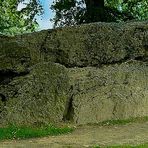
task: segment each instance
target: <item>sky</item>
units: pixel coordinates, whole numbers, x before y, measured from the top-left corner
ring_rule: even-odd
[[[45,13],[41,16],[39,16],[37,17],[37,21],[39,24],[39,30],[47,29],[52,28],[53,25],[50,21],[51,18],[53,18],[54,14],[50,8],[51,4],[52,4],[53,0],[38,0],[40,1],[42,6],[43,6],[44,12]]]
[[[44,11],[43,15],[35,17],[37,18],[37,21],[39,25],[39,30],[42,30],[52,28],[53,24],[50,20],[52,17],[53,19],[54,14],[50,8],[50,7],[53,2],[53,0],[39,0],[41,4],[43,7]],[[19,4],[17,9],[20,10],[26,6],[22,3],[21,3]],[[29,0],[28,0],[23,1],[28,3]]]

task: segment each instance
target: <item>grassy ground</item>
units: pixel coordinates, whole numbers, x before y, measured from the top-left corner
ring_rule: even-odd
[[[41,128],[40,124],[34,125],[37,128],[32,128],[35,129],[31,133],[35,132],[39,133],[39,136],[34,135],[28,136],[27,134],[27,137],[39,137],[46,136],[46,134],[51,135],[56,135],[59,134],[59,128],[56,128],[58,127],[64,127],[62,128],[69,126],[69,127],[73,127],[74,130],[70,135],[52,136],[44,138],[38,138],[36,139],[34,138],[30,140],[19,140],[0,141],[0,147],[13,148],[22,146],[25,147],[38,147],[36,148],[43,147],[78,147],[85,147],[85,146],[93,148],[99,148],[99,146],[102,148],[147,148],[148,146],[148,125],[147,118],[138,118],[136,119],[124,120],[120,121],[108,121],[104,122],[105,126],[91,126],[85,125],[81,127],[72,125],[73,124],[61,124],[56,124],[56,127],[54,126],[43,126],[43,124]],[[9,132],[4,132],[7,133],[11,133],[12,135],[12,131],[14,131],[12,136],[10,137],[16,138],[18,134],[14,134],[19,129],[14,126],[8,129],[10,129],[14,128],[15,129],[16,128],[17,130],[9,130]],[[136,120],[137,123],[129,123],[129,121],[134,121]],[[64,128],[64,132],[60,132],[60,134],[63,133],[67,133]],[[21,133],[23,133],[22,138],[26,138],[26,136],[24,137],[24,132]],[[122,126],[117,124],[126,124],[126,125]],[[116,126],[107,126],[110,124],[114,125]],[[3,137],[2,131],[0,131],[0,133]],[[7,135],[7,138],[5,135],[5,138],[10,139]],[[47,133],[48,129],[51,132]],[[139,144],[144,143],[146,144],[141,145]],[[52,129],[56,129],[57,130],[50,130]],[[40,128],[42,130],[40,133]],[[90,147],[92,146],[92,143],[94,147]],[[133,145],[138,145],[136,146],[131,146]],[[45,130],[45,134],[43,134],[44,132]]]
[[[98,123],[90,124],[87,125],[96,125],[103,126],[118,125],[124,125],[130,123],[134,123],[139,122],[137,123],[144,122],[148,121],[148,116],[144,117],[139,117],[133,118],[122,120],[109,120]]]
[[[66,126],[58,127],[51,125],[30,127],[22,126],[19,127],[14,125],[10,125],[6,127],[0,127],[0,140],[11,139],[24,139],[28,138],[43,137],[50,135],[56,135],[65,134],[73,131],[73,128],[68,127]],[[133,118],[125,120],[110,120],[106,121],[96,124],[89,124],[92,125],[106,126],[115,125],[124,125],[128,123],[143,122],[148,121],[148,117],[139,117],[137,118]],[[146,147],[142,145],[137,148],[143,148]],[[131,147],[129,146],[124,146],[123,148],[129,148]],[[114,148],[119,148],[117,147],[113,147]],[[109,147],[109,148],[113,148],[111,147]],[[147,146],[148,148],[148,143]],[[123,147],[119,147],[120,148],[121,148]]]
[[[122,146],[111,146],[103,147],[95,146],[92,148],[148,148],[148,143],[144,144],[143,144],[135,146],[124,145]]]
[[[11,139],[22,139],[38,137],[42,137],[50,135],[56,135],[65,134],[73,131],[73,129],[68,127],[61,127],[63,128],[53,126],[53,125],[44,126],[40,127],[26,127],[20,126],[20,127],[13,125],[9,125],[8,127],[0,128],[0,140]]]
[[[148,117],[146,116],[147,117],[142,117],[132,118],[125,120],[110,120],[99,123],[97,125],[103,126],[118,125],[124,125],[129,123],[144,122],[148,121]],[[127,145],[119,146],[109,146],[105,147],[95,146],[92,148],[148,148],[148,143],[145,143],[147,144],[143,144],[134,146]]]

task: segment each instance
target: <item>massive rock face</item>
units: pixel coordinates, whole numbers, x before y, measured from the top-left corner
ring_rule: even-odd
[[[131,22],[127,23],[97,23],[65,28],[61,28],[53,30],[47,30],[30,34],[26,34],[12,37],[0,36],[0,124],[14,123],[19,124],[33,124],[55,122],[59,122],[69,120],[77,124],[96,123],[106,120],[125,119],[133,117],[148,116],[148,22]]]
[[[115,119],[125,119],[133,117],[142,116],[148,116],[148,69],[147,64],[139,61],[132,60],[121,64],[115,64],[106,66],[106,65],[101,68],[88,67],[84,68],[74,68],[70,69],[70,76],[72,80],[74,86],[73,101],[73,112],[71,115],[73,118],[74,122],[82,124],[89,123],[96,123],[100,121]]]
[[[123,62],[129,59],[137,59],[141,58],[144,60],[148,55],[148,26],[147,21],[142,23],[129,23],[125,24],[107,23],[90,24],[71,28],[70,27],[53,31],[53,33],[47,36],[46,41],[43,47],[46,54],[46,58],[49,60],[53,59],[57,62],[63,64],[68,67],[74,67],[74,66],[78,67],[97,66],[103,64],[108,64],[120,62]]]

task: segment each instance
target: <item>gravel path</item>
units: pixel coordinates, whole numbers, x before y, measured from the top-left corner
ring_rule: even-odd
[[[92,146],[97,145],[103,146],[112,145],[124,145],[126,144],[131,145],[135,145],[139,144],[146,143],[148,142],[148,122],[144,122],[146,123],[133,123],[125,125],[107,126],[86,126],[78,127],[73,133],[66,135],[56,136],[52,136],[43,138],[39,138],[26,140],[20,140],[14,141],[16,140],[8,141],[4,141],[0,142],[0,148],[80,148]]]

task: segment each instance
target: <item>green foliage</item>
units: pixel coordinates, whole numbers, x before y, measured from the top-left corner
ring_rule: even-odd
[[[140,20],[147,20],[148,18],[148,1],[146,0],[106,0],[106,4],[109,8],[110,7],[120,10],[123,14],[123,12],[126,12],[126,14],[131,16],[135,19]]]
[[[102,8],[102,10],[101,9],[95,10],[92,6],[93,15],[94,15],[98,16],[98,18],[93,20],[91,19],[90,18],[90,14],[87,13],[88,7],[86,4],[88,1],[89,0],[54,0],[54,2],[51,8],[56,13],[54,18],[51,20],[54,22],[54,26],[57,27],[59,27],[73,25],[98,21],[111,22],[115,22],[131,20],[144,20],[148,19],[148,1],[146,0],[104,0],[104,5]],[[89,2],[94,2],[97,0],[91,0]],[[102,13],[99,17],[99,14],[103,9],[103,11]],[[102,0],[102,2],[103,4],[103,0]],[[101,18],[100,16],[101,16],[103,17]]]
[[[73,129],[68,127],[61,127],[63,128],[56,127],[52,125],[37,127],[27,127],[23,126],[19,127],[14,125],[9,125],[8,127],[0,128],[0,140],[9,139],[23,139],[37,137],[42,137],[50,135],[56,135],[65,134],[73,131]]]
[[[37,27],[38,25],[36,21],[35,17],[38,13],[38,15],[42,13],[42,8],[38,1],[39,0],[30,0],[29,3],[25,3],[25,0],[1,0],[0,3],[0,33],[7,34],[16,34],[26,32],[30,32],[34,31]],[[21,4],[19,3],[24,4],[25,7],[19,10],[18,7]]]

